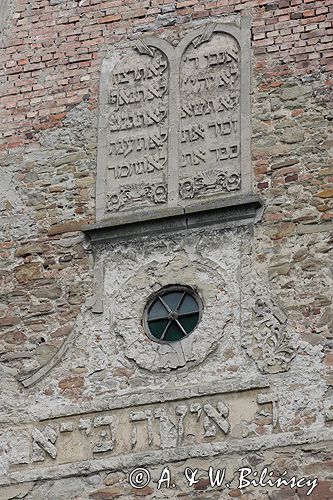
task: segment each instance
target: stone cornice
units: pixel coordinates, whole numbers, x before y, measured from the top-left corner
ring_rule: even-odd
[[[243,195],[212,202],[198,203],[184,207],[167,208],[157,213],[155,211],[150,215],[148,211],[139,211],[135,214],[128,215],[124,214],[118,214],[97,223],[84,226],[82,230],[90,239],[91,244],[97,244],[117,240],[124,240],[142,237],[159,233],[185,231],[189,229],[210,226],[215,226],[219,228],[228,228],[238,226],[244,226],[256,223],[261,217],[263,210],[263,201],[256,195]]]

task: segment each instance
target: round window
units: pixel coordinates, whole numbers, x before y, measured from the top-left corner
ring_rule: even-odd
[[[149,337],[155,341],[168,343],[179,341],[190,334],[196,327],[201,319],[202,307],[202,302],[198,295],[189,287],[173,285],[163,288],[152,296],[148,302],[146,307],[144,320],[145,324],[145,329]]]

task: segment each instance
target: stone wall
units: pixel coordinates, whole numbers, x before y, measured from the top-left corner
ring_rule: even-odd
[[[268,468],[276,473],[319,478],[319,483],[309,498],[332,499],[333,377],[332,330],[333,238],[332,96],[333,0],[182,1],[15,0],[1,2],[1,130],[4,140],[0,143],[2,240],[1,244],[0,362],[1,370],[1,498],[54,499],[160,498],[223,498],[265,499],[306,498],[307,488],[247,488],[241,493],[232,478],[239,467]],[[92,247],[79,229],[95,220],[95,195],[100,67],[103,59],[120,41],[152,33],[176,44],[189,30],[203,25],[209,20],[230,22],[245,14],[252,18],[251,149],[255,193],[259,194],[265,206],[261,221],[251,227],[223,230],[215,227]],[[144,337],[140,320],[149,287],[175,282],[178,276],[200,288],[210,316],[185,355],[167,349],[155,356]],[[112,441],[111,417],[124,427],[125,442],[117,441],[116,456],[93,451],[100,438],[98,426],[103,425],[103,445]],[[142,490],[130,487],[127,472],[142,464],[150,468],[153,480]],[[210,488],[203,470],[226,467],[230,488]],[[153,415],[151,442],[141,437],[147,432],[145,421],[140,421],[137,441],[133,441],[133,409]],[[165,465],[170,465],[175,488],[156,490],[156,481]],[[200,469],[201,481],[190,488],[184,482],[184,468]],[[202,416],[212,409],[219,407],[223,420],[212,428]],[[164,442],[161,422],[170,417],[170,427]],[[184,411],[186,416],[183,434],[179,422]],[[196,403],[204,412],[195,420]],[[99,315],[91,310],[99,297]]]

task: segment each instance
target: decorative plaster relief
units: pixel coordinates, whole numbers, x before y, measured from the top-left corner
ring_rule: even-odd
[[[261,372],[266,373],[276,373],[286,371],[289,369],[291,361],[295,357],[297,349],[296,348],[287,327],[287,317],[284,312],[280,309],[270,300],[261,298],[256,300],[253,312],[253,333],[252,356],[255,360]]]
[[[171,255],[165,263],[153,261],[139,268],[121,287],[113,298],[114,307],[112,313],[111,330],[123,340],[123,351],[126,357],[133,360],[140,366],[151,371],[168,370],[178,368],[187,364],[197,364],[203,361],[218,346],[226,324],[236,313],[229,297],[225,290],[225,278],[216,264],[207,259],[203,262],[194,259],[184,252],[180,252],[176,255]],[[192,286],[199,294],[203,302],[204,308],[201,321],[192,333],[177,343],[161,344],[150,340],[144,331],[142,320],[147,299],[151,294],[153,290],[171,284]]]

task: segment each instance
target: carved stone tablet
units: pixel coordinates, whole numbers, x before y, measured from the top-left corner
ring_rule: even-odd
[[[108,218],[121,220],[125,215],[141,214],[142,218],[152,217],[163,209],[178,209],[181,214],[186,206],[227,197],[233,194],[243,194],[251,192],[249,101],[250,78],[249,41],[249,24],[247,19],[242,19],[241,26],[230,24],[209,24],[186,35],[176,47],[157,37],[145,37],[103,62],[101,81],[98,164],[97,183],[97,220]]]
[[[181,128],[179,149],[180,153],[179,192],[181,200],[187,200],[239,190],[241,182],[240,161],[240,51],[237,41],[231,36],[224,33],[208,31],[206,37],[195,39],[185,50],[182,56],[180,80]]]

